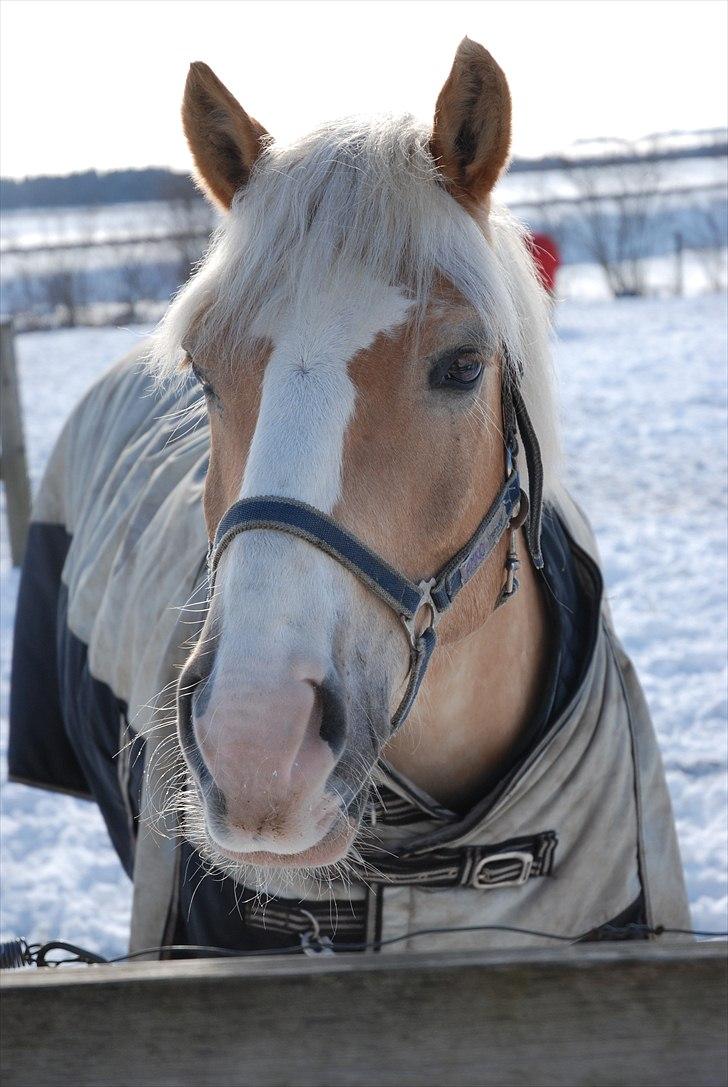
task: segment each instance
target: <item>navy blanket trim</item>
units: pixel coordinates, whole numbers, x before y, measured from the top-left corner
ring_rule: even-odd
[[[609,921],[591,930],[575,942],[593,942],[639,940],[645,940],[649,938],[644,897],[641,891],[637,898],[623,911]],[[628,929],[630,925],[641,926],[632,930]],[[615,933],[615,929],[624,931]]]
[[[126,704],[116,696],[110,687],[93,676],[89,668],[87,646],[69,630],[67,623],[67,588],[62,584],[59,600],[58,651],[58,680],[66,734],[87,780],[93,783],[93,790],[113,845],[127,874],[132,878],[145,760],[144,741],[129,728]]]
[[[113,845],[128,875],[132,876],[144,767],[144,740],[129,729],[126,704],[104,683],[93,676],[88,667],[88,648],[67,626],[67,589],[60,576],[71,539],[62,526],[33,523],[30,528],[16,615],[10,711],[9,774],[13,780],[94,799],[98,804]]]
[[[480,889],[525,882],[531,878],[547,877],[552,874],[558,839],[556,832],[549,830],[486,845],[463,845],[418,853],[405,850],[397,852],[391,845],[363,844],[360,849],[360,858],[349,859],[351,870],[365,882],[381,883],[390,886],[424,886],[444,888],[473,887]]]
[[[209,944],[214,935],[214,945],[236,951],[253,951],[274,948],[301,948],[301,933],[312,931],[312,915],[319,926],[321,935],[331,940],[333,945],[364,942],[366,938],[366,902],[358,901],[343,903],[304,901],[279,897],[263,898],[252,889],[243,887],[228,878],[220,879],[210,875],[206,866],[192,845],[185,840],[180,843],[176,901],[171,902],[164,943],[187,944]],[[166,957],[196,957],[193,952],[171,953]]]
[[[8,753],[9,774],[11,778],[93,799],[93,793],[66,733],[58,681],[57,622],[62,573],[71,538],[62,525],[31,523],[29,530],[17,601],[11,671],[9,748]]]

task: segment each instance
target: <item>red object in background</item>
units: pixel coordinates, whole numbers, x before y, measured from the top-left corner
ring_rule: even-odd
[[[561,265],[561,256],[559,248],[555,240],[550,235],[539,233],[531,235],[530,243],[535,265],[543,286],[551,295],[555,294],[557,273]]]

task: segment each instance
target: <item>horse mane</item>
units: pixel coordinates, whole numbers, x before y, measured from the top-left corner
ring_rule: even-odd
[[[255,331],[256,318],[274,303],[298,304],[305,318],[305,298],[312,291],[325,291],[327,282],[358,268],[401,289],[415,304],[415,315],[422,316],[438,276],[446,277],[472,305],[519,374],[524,399],[541,444],[546,495],[557,491],[560,444],[553,388],[548,305],[525,244],[523,227],[502,207],[491,206],[484,228],[446,192],[431,153],[429,129],[406,117],[331,122],[287,147],[270,142],[256,162],[248,185],[236,195],[231,209],[214,232],[209,250],[189,282],[180,290],[152,337],[149,362],[161,380],[180,373],[185,337],[192,336],[198,349],[207,343],[236,359]]]

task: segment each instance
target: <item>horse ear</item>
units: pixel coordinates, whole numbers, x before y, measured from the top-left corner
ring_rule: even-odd
[[[505,75],[493,58],[482,46],[466,37],[459,45],[450,74],[438,97],[430,146],[434,158],[450,192],[463,205],[472,207],[483,202],[493,188],[508,158],[511,135],[511,98]]]
[[[201,184],[209,196],[226,210],[230,207],[235,193],[248,182],[251,170],[265,143],[268,133],[256,120],[248,115],[210,68],[202,62],[194,62],[190,67],[185,88],[182,109],[183,126]]]

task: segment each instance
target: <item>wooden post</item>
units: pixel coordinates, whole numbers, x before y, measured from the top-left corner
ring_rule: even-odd
[[[722,1087],[726,1084],[726,943],[652,944],[639,943],[522,951],[427,953],[182,961],[3,972],[2,1065],[4,1087],[126,1087],[130,1084],[209,1087],[376,1087],[512,1087],[516,1085],[608,1087]]]
[[[5,488],[12,563],[16,567],[22,563],[30,520],[31,496],[23,434],[22,412],[16,366],[12,323],[4,320],[0,325],[0,476]]]

